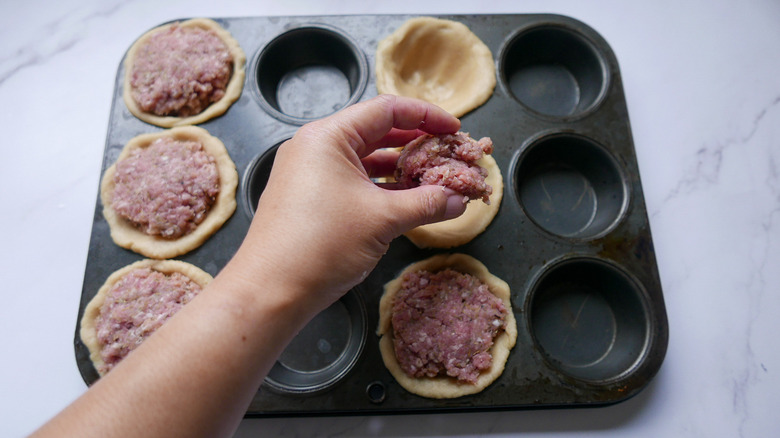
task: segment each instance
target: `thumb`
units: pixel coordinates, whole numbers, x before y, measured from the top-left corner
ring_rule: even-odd
[[[424,185],[415,188],[403,190],[389,190],[385,191],[389,199],[389,208],[385,210],[390,214],[390,222],[393,228],[394,238],[412,229],[422,225],[452,219],[461,215],[465,211],[467,198],[451,189],[434,185]]]

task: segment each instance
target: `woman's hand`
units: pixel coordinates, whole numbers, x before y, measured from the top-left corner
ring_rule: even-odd
[[[433,186],[391,192],[374,184],[369,177],[390,174],[398,154],[375,149],[402,145],[422,132],[449,133],[459,129],[459,121],[439,108],[419,101],[388,96],[381,96],[305,126],[278,150],[270,179],[258,205],[256,216],[239,251],[214,280],[194,299],[76,401],[36,432],[36,436],[141,436],[156,437],[231,436],[260,384],[282,350],[308,320],[366,277],[386,251],[391,240],[414,226],[461,215],[465,208],[462,196]]]
[[[392,239],[419,225],[453,218],[463,213],[465,206],[463,196],[437,186],[423,186],[408,190],[388,190],[375,184],[370,178],[392,175],[398,152],[376,149],[401,146],[423,133],[451,133],[459,130],[460,122],[440,108],[418,100],[385,95],[355,105],[329,117],[303,126],[292,139],[279,147],[268,183],[259,201],[256,214],[239,256],[249,259],[258,266],[271,266],[286,285],[295,285],[284,292],[303,291],[315,311],[323,309],[365,278],[386,251]]]

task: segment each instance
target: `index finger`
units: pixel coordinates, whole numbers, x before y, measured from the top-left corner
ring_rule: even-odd
[[[437,106],[421,100],[398,96],[388,95],[381,95],[370,100],[352,106],[324,120],[334,124],[331,132],[340,133],[361,158],[373,152],[379,142],[394,128],[402,130],[421,131],[432,134],[443,134],[456,132],[460,127],[460,121],[453,116]]]

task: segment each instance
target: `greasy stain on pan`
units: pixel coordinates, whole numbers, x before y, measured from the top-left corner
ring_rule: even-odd
[[[452,249],[475,257],[511,286],[513,308],[518,324],[518,342],[510,354],[504,373],[490,386],[479,394],[448,400],[427,399],[409,393],[398,385],[383,365],[375,333],[382,287],[408,265],[442,251],[419,249],[404,237],[398,238],[367,279],[318,316],[288,345],[247,409],[246,416],[409,413],[592,406],[621,402],[640,392],[660,369],[668,345],[668,323],[617,59],[604,39],[586,24],[563,15],[507,15],[436,16],[464,23],[491,49],[496,62],[497,85],[489,101],[461,118],[463,129],[476,137],[491,136],[495,147],[493,155],[504,176],[506,193],[499,213],[486,231],[465,245]],[[201,247],[179,258],[215,275],[233,255],[245,235],[267,181],[277,148],[304,124],[376,95],[374,60],[377,43],[413,16],[401,15],[216,18],[237,40],[249,58],[246,82],[240,99],[222,116],[199,125],[223,141],[240,174],[237,213]],[[98,196],[74,341],[77,363],[87,385],[99,378],[77,333],[84,308],[111,272],[142,258],[112,243]],[[135,135],[161,130],[132,117],[121,98],[124,67],[119,64],[102,169],[111,166],[124,144]]]

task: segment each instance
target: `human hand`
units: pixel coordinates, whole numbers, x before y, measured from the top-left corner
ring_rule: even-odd
[[[423,186],[406,190],[389,190],[373,183],[370,178],[392,175],[398,156],[398,152],[376,149],[401,146],[424,133],[451,133],[459,130],[460,122],[442,109],[419,100],[385,95],[349,107],[329,117],[303,126],[292,139],[280,146],[266,187],[258,203],[254,220],[238,255],[252,259],[256,266],[271,267],[285,285],[283,293],[303,293],[314,311],[322,310],[364,279],[386,252],[391,241],[414,227],[459,216],[466,209],[463,196],[439,186]]]
[[[39,431],[41,436],[104,436],[116,431],[153,436],[211,436],[232,434],[264,377],[288,341],[302,328],[303,324],[365,278],[386,251],[392,239],[421,224],[457,217],[466,209],[463,196],[439,186],[423,186],[406,190],[388,190],[373,183],[371,177],[393,174],[398,153],[376,149],[403,145],[422,133],[453,133],[461,127],[459,121],[439,108],[421,101],[391,96],[381,96],[305,126],[279,148],[267,186],[261,196],[251,228],[234,258],[197,297],[189,303],[84,395]]]

